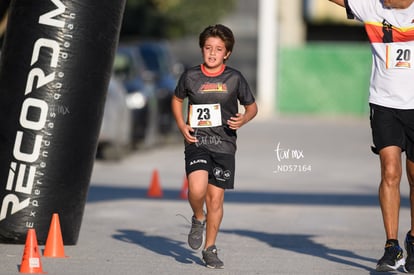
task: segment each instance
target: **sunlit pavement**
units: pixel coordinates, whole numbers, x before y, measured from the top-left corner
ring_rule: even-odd
[[[44,272],[51,274],[206,274],[220,274],[373,274],[377,259],[383,255],[384,234],[377,196],[379,177],[379,165],[377,157],[370,152],[371,140],[368,118],[278,118],[254,121],[239,130],[238,150],[236,161],[236,189],[226,192],[224,217],[217,243],[220,258],[226,263],[222,271],[213,271],[204,267],[200,259],[201,251],[192,251],[186,243],[191,213],[187,201],[180,197],[184,181],[183,144],[179,141],[158,145],[151,149],[136,151],[120,162],[110,162],[96,161],[78,244],[74,246],[65,246],[65,252],[68,257],[63,259],[41,258]],[[2,245],[0,249],[1,274],[16,274],[21,261],[24,245]],[[408,189],[405,177],[400,188],[403,195],[400,228],[400,243],[409,226]],[[163,193],[162,198],[151,198],[147,196],[154,170],[158,172],[160,185]]]

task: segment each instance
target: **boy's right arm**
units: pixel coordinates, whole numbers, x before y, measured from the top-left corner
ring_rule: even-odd
[[[172,112],[176,121],[177,126],[182,134],[186,141],[190,143],[194,143],[198,141],[197,140],[196,137],[191,134],[191,133],[195,132],[194,131],[190,126],[185,123],[183,113],[183,100],[179,98],[174,95],[171,104]]]
[[[181,132],[181,128],[184,127],[185,123],[184,118],[182,113],[183,101],[183,100],[179,98],[174,95],[172,98],[171,104],[172,112],[176,122],[177,126],[180,130]]]

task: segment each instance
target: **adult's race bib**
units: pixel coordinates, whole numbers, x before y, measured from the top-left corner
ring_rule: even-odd
[[[195,128],[206,127],[212,127],[221,126],[222,122],[221,109],[220,104],[196,104],[190,105],[189,112],[189,118],[190,126]]]
[[[389,69],[412,69],[414,64],[413,65],[414,51],[414,47],[410,46],[406,46],[395,44],[397,45],[387,45],[386,50],[386,68]]]

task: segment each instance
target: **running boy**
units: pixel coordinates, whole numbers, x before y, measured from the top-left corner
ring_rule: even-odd
[[[236,130],[255,117],[257,110],[255,99],[245,79],[240,72],[225,65],[232,52],[235,41],[232,31],[228,27],[219,24],[207,27],[199,36],[199,45],[201,49],[203,60],[203,64],[191,68],[183,73],[176,88],[172,103],[172,109],[177,125],[185,140],[185,165],[189,184],[188,191],[188,200],[193,212],[191,229],[188,236],[189,247],[196,250],[200,248],[205,241],[202,253],[202,258],[208,268],[223,268],[224,264],[218,257],[215,243],[223,215],[224,189],[234,189],[234,183],[236,142]],[[183,100],[188,97],[189,104],[187,121],[184,120],[183,109]],[[238,113],[238,102],[244,106],[244,113]],[[206,234],[204,239],[204,226],[206,226]],[[207,207],[204,212],[204,203]]]

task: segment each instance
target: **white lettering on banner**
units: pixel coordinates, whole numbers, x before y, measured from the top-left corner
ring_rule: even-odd
[[[40,50],[43,46],[47,48],[52,49],[52,56],[50,64],[50,66],[54,68],[57,67],[60,49],[59,43],[56,41],[48,39],[41,38],[36,41],[34,46],[33,53],[31,61],[31,65],[32,65],[38,61]]]
[[[44,73],[48,70],[57,68],[60,58],[67,58],[67,54],[61,52],[61,45],[71,45],[66,41],[54,40],[49,38],[41,37],[34,42],[30,64],[32,67],[28,73],[24,93],[26,97],[22,103],[19,121],[19,129],[17,130],[13,149],[13,154],[14,160],[11,161],[5,190],[10,191],[2,200],[0,212],[0,221],[6,219],[8,215],[12,215],[24,209],[30,205],[36,207],[40,206],[38,200],[34,200],[30,201],[30,197],[25,199],[20,200],[18,194],[40,194],[40,190],[33,187],[43,182],[40,180],[35,180],[35,176],[41,176],[45,174],[39,171],[46,167],[46,162],[42,161],[37,167],[34,163],[41,157],[47,157],[48,153],[47,149],[51,142],[47,139],[48,134],[45,127],[53,128],[54,122],[47,119],[56,117],[49,113],[50,107],[47,101],[31,96],[32,90],[38,90],[51,82],[55,81],[52,87],[56,89],[53,95],[53,99],[59,100],[61,96],[60,89],[63,86],[59,79],[64,77],[64,73],[54,71],[48,74]],[[66,20],[55,18],[65,12],[66,6],[59,0],[50,0],[56,8],[39,16],[38,23],[44,26],[58,28],[60,30],[65,27]],[[44,56],[50,56],[50,62],[39,64],[47,67],[40,67],[37,65],[40,55],[43,51],[47,51],[52,54]],[[25,221],[26,227],[30,228],[34,227],[34,223],[29,221]],[[36,217],[36,210],[31,210],[30,217]],[[22,143],[26,146],[31,145],[31,149],[26,148],[23,153]],[[75,18],[75,14],[71,13],[69,17],[71,19]],[[46,147],[46,151],[42,151],[42,144]],[[69,30],[73,30],[73,24],[70,24]],[[37,115],[29,115],[30,111]],[[45,32],[38,32],[42,34]]]
[[[42,100],[34,98],[27,98],[23,103],[20,117],[19,121],[21,125],[25,128],[33,130],[37,130],[37,131],[42,129],[46,121],[48,109],[48,106],[46,102]],[[39,109],[40,113],[39,117],[36,121],[32,121],[27,119],[28,111],[30,107]]]
[[[54,17],[64,13],[64,12],[66,8],[64,4],[61,1],[57,0],[51,0],[58,8],[54,10],[40,16],[39,19],[39,23],[44,25],[48,25],[53,27],[62,28],[64,27],[65,22],[52,18]]]
[[[31,163],[35,162],[38,158],[40,150],[40,146],[42,141],[42,136],[40,135],[36,135],[35,138],[34,146],[32,152],[33,153],[24,153],[20,151],[23,138],[23,133],[22,131],[18,131],[16,135],[16,137],[13,152],[14,157],[18,160],[29,162]]]

